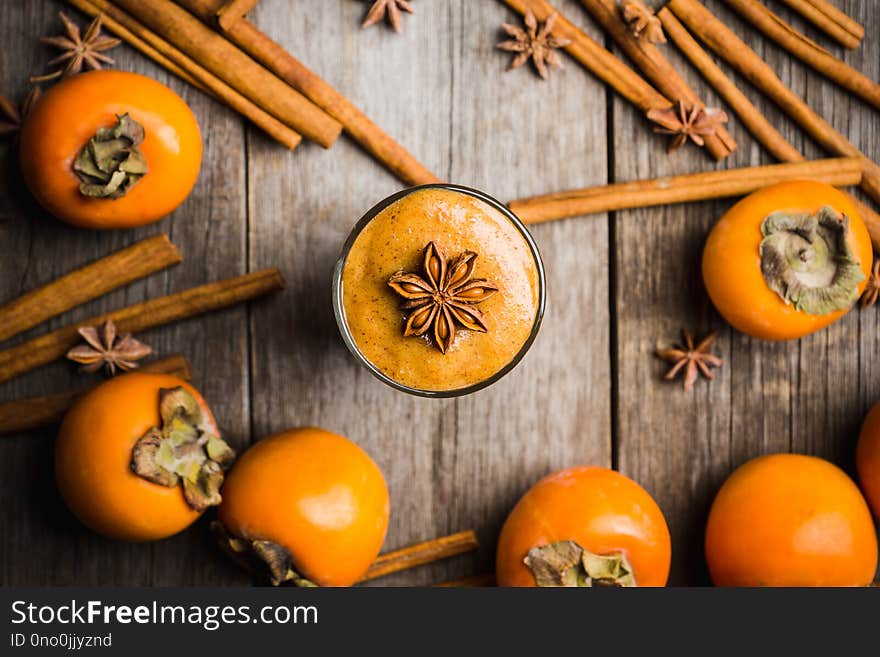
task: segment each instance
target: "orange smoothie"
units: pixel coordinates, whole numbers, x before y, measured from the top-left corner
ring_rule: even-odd
[[[357,235],[342,265],[341,304],[352,341],[364,359],[389,378],[404,386],[424,391],[451,391],[476,386],[507,367],[531,340],[543,304],[542,282],[536,256],[522,232],[503,212],[484,201],[461,191],[432,187],[415,190],[380,211]]]

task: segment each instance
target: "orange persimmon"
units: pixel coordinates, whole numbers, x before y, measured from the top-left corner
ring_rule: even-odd
[[[880,401],[871,408],[865,419],[858,440],[856,454],[856,463],[859,482],[862,490],[876,518],[880,522]]]
[[[270,579],[277,584],[283,582],[308,583],[324,586],[351,586],[362,576],[377,556],[384,540],[389,520],[389,494],[383,475],[376,464],[364,450],[346,438],[318,428],[299,428],[279,433],[256,443],[245,452],[230,472],[222,491],[223,501],[218,510],[219,531],[236,553],[251,551],[268,567]]]
[[[70,510],[88,527],[108,537],[132,541],[156,540],[176,534],[190,525],[201,515],[201,509],[194,508],[173,477],[161,485],[136,473],[134,461],[137,446],[143,438],[163,425],[163,415],[159,413],[162,393],[182,390],[198,406],[200,435],[217,432],[216,423],[204,399],[191,385],[174,376],[148,373],[129,373],[115,377],[78,398],[63,420],[55,447],[55,470],[59,490]]]
[[[756,458],[737,468],[723,484],[712,505],[705,535],[705,552],[712,580],[718,586],[864,586],[872,582],[878,561],[877,539],[868,506],[854,482],[840,468],[825,460],[811,456],[791,454],[776,454]]]
[[[840,319],[852,306],[862,292],[870,275],[873,253],[869,234],[850,197],[827,184],[811,181],[794,181],[769,186],[750,195],[733,206],[710,231],[703,253],[702,268],[703,279],[710,298],[721,315],[734,327],[747,334],[769,340],[795,339],[816,331]]]
[[[667,582],[671,557],[670,535],[662,512],[651,496],[638,483],[615,471],[597,466],[578,466],[552,473],[538,482],[519,500],[502,528],[497,549],[496,576],[499,586],[533,586],[588,585],[591,578],[598,584],[664,586]],[[566,572],[553,572],[548,581],[539,581],[537,568],[554,570],[562,559]],[[549,549],[557,550],[554,554],[542,553]]]
[[[114,70],[85,72],[64,80],[47,91],[36,104],[24,123],[21,134],[20,155],[23,177],[30,191],[45,209],[63,221],[82,227],[103,229],[133,227],[157,221],[171,212],[185,200],[195,183],[201,163],[202,145],[200,131],[192,111],[180,97],[163,84],[139,74]],[[83,186],[94,179],[74,170],[81,154],[101,130],[112,129],[124,115],[144,131],[133,141],[143,140],[134,147],[126,141],[125,155],[113,154],[117,158],[135,158],[129,151],[138,150],[138,165],[146,168],[146,173],[121,183],[114,179],[113,190],[84,193]],[[115,159],[111,167],[106,157],[102,161],[108,170],[135,169],[129,164],[120,165]],[[91,190],[104,187],[93,183]]]

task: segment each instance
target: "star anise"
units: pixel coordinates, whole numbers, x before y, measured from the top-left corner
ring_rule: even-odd
[[[524,22],[526,29],[507,23],[502,23],[502,29],[512,38],[496,45],[497,49],[518,53],[508,66],[507,70],[515,69],[523,65],[531,58],[539,75],[545,80],[548,76],[548,65],[560,69],[564,68],[563,64],[555,50],[567,45],[572,41],[554,36],[552,30],[558,15],[555,11],[539,26],[537,20],[532,10],[527,10],[524,17]]]
[[[684,369],[684,387],[685,391],[691,391],[700,373],[707,379],[712,380],[713,376],[710,368],[723,366],[723,360],[711,352],[718,335],[717,331],[712,332],[695,346],[693,337],[688,331],[682,330],[683,344],[664,349],[657,349],[657,355],[661,358],[674,364],[664,376],[665,380],[673,380]]]
[[[621,12],[624,19],[629,25],[633,34],[637,38],[644,36],[649,43],[666,43],[666,39],[661,22],[654,13],[653,9],[647,6],[640,0],[624,0],[621,5]]]
[[[109,320],[99,329],[91,326],[78,328],[78,332],[86,343],[73,348],[66,354],[67,358],[83,365],[80,370],[87,373],[93,373],[105,366],[111,377],[119,369],[125,371],[137,368],[136,360],[143,358],[151,353],[151,348],[137,340],[129,333],[119,336],[113,320]]]
[[[663,110],[653,109],[647,113],[647,118],[658,125],[654,129],[654,133],[675,135],[667,150],[672,151],[684,145],[689,138],[699,146],[704,146],[704,136],[715,134],[718,127],[729,120],[725,111],[715,108],[705,108],[694,105],[689,107],[683,101],[678,101],[674,106]]]
[[[485,315],[474,306],[487,299],[499,289],[497,285],[486,279],[473,278],[477,252],[465,251],[453,260],[448,261],[443,250],[432,241],[426,246],[424,256],[424,276],[400,271],[391,276],[387,284],[405,300],[403,308],[411,311],[405,325],[404,336],[424,336],[431,328],[434,343],[444,355],[453,343],[457,323],[469,330],[486,332]]]
[[[114,64],[114,60],[102,52],[113,48],[122,42],[118,39],[101,34],[102,18],[99,14],[88,27],[84,36],[81,36],[80,28],[67,17],[63,12],[59,12],[59,16],[64,25],[66,36],[44,37],[39,41],[61,51],[61,54],[50,61],[47,66],[53,66],[64,63],[64,67],[45,75],[32,77],[30,81],[45,81],[59,78],[64,79],[81,72],[85,68],[95,70],[102,70],[102,64]]]
[[[867,283],[861,298],[861,308],[867,308],[873,306],[877,301],[880,296],[880,258],[874,262],[871,276]]]
[[[41,90],[39,85],[31,88],[20,105],[17,105],[7,98],[0,96],[0,137],[10,135],[14,135],[20,131],[24,120],[30,113],[34,105],[41,95]]]
[[[362,29],[369,27],[379,22],[384,18],[391,25],[395,32],[402,32],[402,11],[412,14],[413,10],[410,0],[375,0],[368,12],[361,26]]]

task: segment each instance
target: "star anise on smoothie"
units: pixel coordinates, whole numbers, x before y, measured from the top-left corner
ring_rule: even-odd
[[[115,374],[117,368],[123,371],[127,371],[138,367],[136,361],[145,357],[152,352],[150,347],[132,337],[129,332],[118,336],[116,327],[113,320],[109,320],[100,328],[89,326],[79,328],[78,332],[86,343],[75,347],[66,353],[67,358],[82,365],[81,370],[86,373],[94,373],[104,367],[111,376]]]
[[[410,0],[375,0],[368,12],[361,26],[362,29],[369,27],[379,22],[384,18],[391,25],[395,32],[402,32],[402,11],[412,14],[413,10]]]
[[[644,4],[641,0],[624,0],[621,4],[621,14],[630,27],[633,34],[636,38],[644,38],[650,43],[666,43],[666,38],[660,21],[655,14],[653,9]]]
[[[104,54],[104,51],[114,48],[122,42],[118,39],[101,34],[102,18],[99,14],[87,28],[84,37],[81,33],[80,28],[63,13],[59,11],[59,15],[67,35],[40,38],[41,42],[62,52],[50,61],[48,67],[64,64],[64,67],[45,75],[32,77],[31,81],[44,81],[59,78],[64,79],[81,72],[84,68],[94,70],[102,70],[102,64],[114,64],[114,60]]]
[[[647,118],[658,125],[653,132],[660,134],[675,135],[668,148],[670,152],[682,146],[690,139],[699,146],[704,146],[704,136],[715,134],[718,127],[729,120],[725,111],[715,108],[705,108],[694,105],[688,106],[680,100],[674,106],[663,110],[653,109],[647,113]]]
[[[24,120],[30,113],[34,105],[41,95],[41,90],[39,86],[34,86],[30,90],[21,103],[17,105],[10,99],[0,96],[0,137],[17,134],[21,129]]]
[[[538,73],[545,80],[548,76],[549,70],[547,65],[560,69],[564,68],[563,64],[555,50],[569,44],[570,40],[557,37],[552,34],[552,30],[558,15],[555,11],[539,26],[537,19],[531,10],[527,10],[524,17],[525,29],[515,25],[507,23],[502,23],[502,29],[512,38],[497,44],[496,48],[517,54],[508,66],[507,70],[515,69],[523,65],[531,58]]]
[[[711,352],[717,337],[717,330],[711,333],[696,345],[692,335],[687,330],[682,330],[683,344],[677,344],[670,348],[658,349],[657,356],[674,364],[663,377],[667,380],[674,380],[680,372],[684,371],[684,387],[685,391],[691,391],[700,373],[709,380],[714,379],[711,369],[723,366],[723,360]]]
[[[873,306],[877,301],[880,296],[880,258],[874,262],[871,276],[867,283],[861,298],[861,308],[867,308]]]
[[[442,248],[432,241],[426,246],[424,254],[424,275],[400,271],[392,275],[388,282],[389,286],[404,299],[403,308],[410,311],[405,327],[404,336],[422,336],[430,331],[435,345],[444,355],[455,340],[456,323],[471,331],[487,332],[485,316],[476,306],[498,291],[498,286],[487,279],[473,278],[477,253],[467,250],[449,262]]]

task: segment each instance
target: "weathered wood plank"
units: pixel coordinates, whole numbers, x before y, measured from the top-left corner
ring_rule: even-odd
[[[244,129],[238,117],[212,100],[170,76],[125,46],[112,52],[120,69],[139,71],[168,84],[190,104],[199,119],[205,141],[204,165],[193,195],[176,213],[154,226],[128,231],[99,232],[74,229],[48,216],[33,203],[14,176],[17,169],[9,147],[3,146],[2,161],[4,186],[0,201],[0,298],[8,299],[96,258],[158,231],[168,232],[186,259],[177,267],[88,304],[29,332],[25,337],[117,307],[245,271],[245,222]],[[159,585],[245,582],[212,548],[205,521],[173,539],[156,544],[130,545],[104,540],[81,527],[62,505],[54,485],[52,447],[55,429],[0,440],[0,491],[5,502],[0,511],[0,527],[9,528],[0,544],[0,579],[4,584]],[[237,446],[247,440],[249,423],[246,373],[246,310],[239,308],[176,326],[156,330],[142,336],[160,355],[182,350],[193,365],[195,383],[213,403],[219,420]],[[0,5],[0,33],[5,43],[14,43],[16,55],[0,59],[0,88],[11,94],[24,93],[27,74],[42,71],[50,53],[36,41],[38,35],[58,33],[58,2],[15,0]],[[56,363],[0,386],[0,397],[7,399],[59,391],[70,387],[80,376],[67,363]],[[81,25],[86,19],[64,8]]]
[[[704,519],[718,486],[734,467],[759,454],[790,450],[825,456],[846,467],[851,464],[855,435],[863,410],[880,392],[870,373],[876,368],[876,319],[873,313],[852,313],[831,328],[797,342],[774,344],[752,339],[727,328],[711,307],[700,280],[701,246],[712,224],[732,203],[719,202],[690,207],[619,213],[616,232],[618,350],[616,359],[619,395],[617,445],[620,469],[648,487],[666,512],[673,537],[673,584],[708,582],[702,550]],[[774,46],[767,44],[716,1],[707,3],[779,72],[782,79],[859,146],[876,153],[877,116],[870,109],[846,96]],[[715,327],[723,328],[717,350],[728,361],[710,386],[701,381],[691,395],[660,381],[665,365],[652,356],[657,340],[675,339],[681,326],[704,333]],[[708,168],[712,164],[692,151],[667,157],[629,109],[614,103],[616,174],[618,180]],[[810,157],[822,154],[777,109],[741,80],[745,91],[793,143]],[[733,120],[732,132],[742,147],[726,166],[764,163],[768,158]],[[859,51],[845,54],[847,61],[877,78],[877,46],[868,40]],[[868,24],[876,24],[880,8],[869,3],[846,2],[846,8]],[[692,79],[697,79],[683,62],[680,67]],[[780,12],[806,30],[795,18]]]
[[[386,474],[392,493],[392,518],[386,549],[472,526],[484,544],[479,553],[381,580],[375,584],[426,584],[490,570],[497,531],[516,498],[544,472],[575,463],[614,463],[653,492],[666,513],[673,535],[673,583],[707,583],[701,545],[705,516],[716,488],[733,467],[758,454],[791,449],[826,456],[850,469],[856,430],[864,412],[880,395],[880,326],[876,311],[857,312],[820,334],[788,344],[762,343],[725,328],[706,297],[699,275],[700,249],[710,226],[731,202],[623,212],[612,218],[572,219],[533,228],[547,267],[550,303],[541,335],[523,364],[495,387],[464,399],[436,401],[411,398],[384,387],[351,359],[339,339],[330,307],[330,275],[342,241],[362,211],[400,186],[396,180],[345,137],[329,153],[308,143],[291,155],[203,94],[187,87],[128,50],[119,49],[119,65],[166,81],[194,107],[206,137],[205,163],[193,197],[169,219],[146,229],[101,233],[76,230],[47,217],[21,190],[6,145],[0,151],[0,302],[146,235],[167,231],[186,257],[183,265],[57,318],[20,339],[95,313],[235,273],[277,264],[288,279],[288,289],[277,297],[142,336],[162,354],[182,350],[193,365],[196,383],[213,403],[222,424],[238,447],[286,427],[313,423],[350,436],[373,454]],[[418,2],[400,37],[381,26],[359,31],[366,3],[265,0],[253,13],[253,21],[348,96],[431,169],[504,200],[562,189],[714,168],[713,162],[691,147],[668,158],[640,116],[573,63],[544,83],[525,68],[503,75],[508,55],[493,50],[501,21],[519,20],[499,2]],[[223,584],[248,582],[214,549],[204,520],[178,537],[154,545],[124,545],[100,539],[78,525],[57,497],[51,469],[53,430],[0,440],[0,526],[8,529],[0,542],[0,584]],[[878,116],[749,31],[716,0],[707,0],[817,109],[867,153],[879,151]],[[55,32],[57,0],[11,0],[0,5],[0,37],[14,45],[14,55],[0,59],[0,87],[7,95],[25,92],[24,78],[49,59],[35,36]],[[682,326],[701,331],[722,327],[718,350],[728,361],[711,386],[701,382],[690,396],[659,380],[665,366],[652,356],[658,340],[674,339]],[[60,362],[0,386],[0,400],[69,388],[79,375]],[[775,10],[873,78],[880,79],[880,43],[868,38],[859,50],[845,53],[774,2]],[[823,154],[770,104],[743,82],[744,88],[773,122],[810,157]],[[733,119],[731,131],[741,148],[723,167],[770,162]],[[880,4],[843,0],[840,5],[868,27],[880,22]],[[572,21],[603,41],[577,0],[557,3]],[[670,46],[670,56],[701,96],[717,100]]]
[[[330,305],[329,275],[345,237],[360,214],[400,185],[345,138],[329,154],[305,146],[292,158],[252,136],[249,153],[251,268],[281,261],[290,284],[286,294],[253,314],[254,438],[292,425],[318,424],[350,436],[370,452],[386,473],[393,500],[387,549],[468,527],[476,529],[483,544],[480,553],[382,580],[379,584],[426,584],[491,569],[496,532],[517,497],[538,478],[553,468],[581,462],[610,463],[610,408],[607,281],[607,223],[602,219],[544,226],[534,232],[546,260],[550,281],[550,306],[541,336],[524,362],[499,385],[465,399],[436,401],[412,398],[383,386],[355,363],[339,340]],[[502,199],[605,180],[605,90],[575,65],[545,84],[528,69],[503,74],[509,56],[493,50],[501,21],[516,19],[500,2],[415,3],[416,15],[406,16],[404,34],[398,37],[381,25],[362,32],[356,29],[366,7],[358,3],[321,3],[321,11],[288,11],[281,3],[264,2],[252,16],[255,22],[347,95],[431,168],[453,181],[478,187]]]

